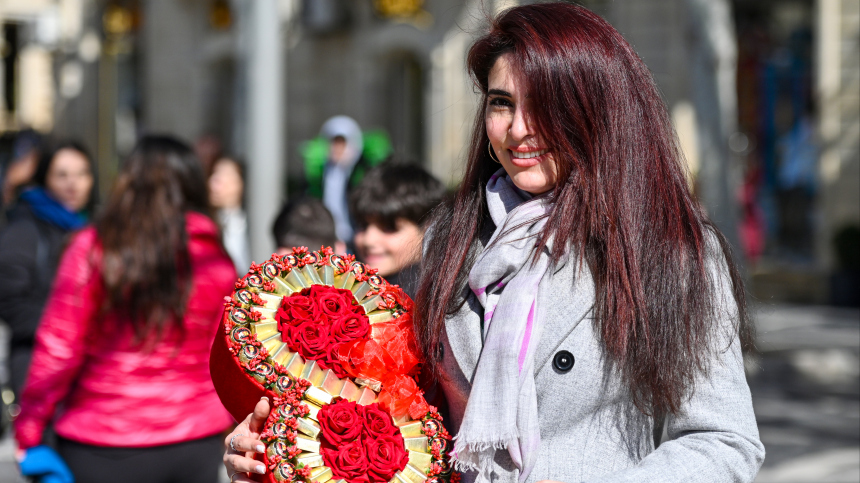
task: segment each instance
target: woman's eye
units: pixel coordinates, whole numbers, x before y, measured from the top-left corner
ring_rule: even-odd
[[[495,107],[512,107],[512,103],[508,99],[501,97],[496,97],[489,100],[489,105]]]

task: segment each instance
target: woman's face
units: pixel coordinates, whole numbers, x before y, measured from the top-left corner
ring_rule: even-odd
[[[209,179],[208,184],[209,188],[210,204],[215,208],[236,208],[241,206],[244,188],[244,185],[239,168],[234,162],[227,160],[220,160],[214,165],[212,174]]]
[[[52,196],[69,210],[75,212],[81,211],[88,203],[93,184],[93,177],[90,164],[85,156],[79,151],[72,149],[61,149],[54,155],[46,176],[46,188]]]
[[[488,82],[488,94],[486,110],[486,129],[494,154],[517,187],[532,194],[541,194],[553,189],[556,183],[556,166],[551,151],[552,147],[536,132],[530,118],[530,98],[519,88],[511,66],[511,54],[503,54],[497,60],[490,72]]]

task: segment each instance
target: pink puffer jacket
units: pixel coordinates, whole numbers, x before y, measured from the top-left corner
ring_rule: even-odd
[[[27,448],[40,444],[43,432],[61,403],[63,409],[56,421],[55,430],[61,437],[91,445],[118,447],[144,447],[176,443],[214,435],[225,429],[233,422],[216,395],[208,370],[208,355],[223,306],[223,297],[229,294],[236,279],[234,266],[222,248],[217,227],[212,220],[200,214],[188,213],[186,217],[193,282],[184,320],[185,338],[173,331],[147,351],[134,342],[130,324],[122,323],[114,313],[101,314],[104,288],[99,273],[100,249],[94,227],[86,228],[75,236],[63,256],[37,335],[31,368],[21,401],[22,412],[14,423],[20,448]]]

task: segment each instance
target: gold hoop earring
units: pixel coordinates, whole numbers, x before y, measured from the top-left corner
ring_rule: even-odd
[[[494,156],[493,149],[491,144],[492,143],[488,141],[488,151],[490,156],[492,160],[499,164],[501,164],[501,162]]]

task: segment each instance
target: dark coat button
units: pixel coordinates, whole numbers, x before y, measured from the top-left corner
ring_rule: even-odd
[[[575,361],[573,354],[566,350],[562,350],[555,354],[553,361],[553,367],[558,371],[564,373],[569,372],[573,368]]]

